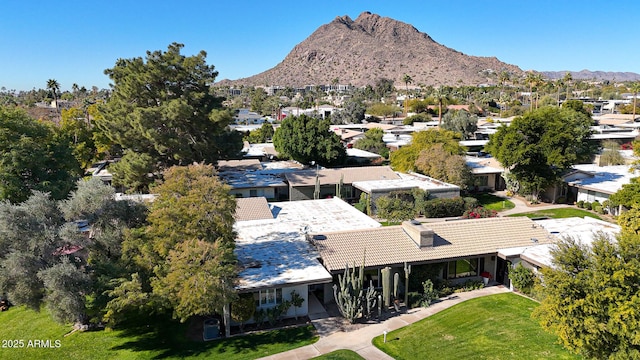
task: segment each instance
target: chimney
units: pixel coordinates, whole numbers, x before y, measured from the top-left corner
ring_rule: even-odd
[[[413,220],[411,221],[404,221],[402,224],[403,229],[418,246],[419,248],[428,247],[433,247],[434,243],[434,231],[417,221]]]

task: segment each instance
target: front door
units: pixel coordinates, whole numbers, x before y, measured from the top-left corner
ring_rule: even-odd
[[[499,257],[497,257],[496,279],[496,283],[497,282],[501,284],[507,285],[508,279],[508,261],[505,260]]]

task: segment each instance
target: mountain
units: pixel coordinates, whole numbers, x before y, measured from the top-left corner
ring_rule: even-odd
[[[516,66],[504,63],[493,57],[482,57],[470,56],[442,45],[410,25],[396,20],[367,12],[362,12],[355,21],[347,16],[337,17],[331,22],[320,27],[306,39],[294,47],[284,60],[273,68],[253,76],[233,81],[227,80],[219,81],[220,85],[286,86],[325,85],[335,82],[357,86],[374,85],[377,79],[383,78],[392,79],[397,87],[404,86],[403,78],[405,74],[411,75],[413,85],[476,85],[484,83],[497,83],[497,74],[504,71],[519,75],[524,72]]]
[[[612,72],[596,71],[582,70],[580,71],[542,71],[543,76],[550,79],[560,79],[564,77],[567,72],[571,73],[572,78],[578,80],[594,80],[599,81],[606,80],[614,82],[640,81],[640,74],[629,72]]]

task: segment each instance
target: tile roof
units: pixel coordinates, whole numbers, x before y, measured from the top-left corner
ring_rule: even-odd
[[[361,181],[387,179],[400,179],[400,176],[388,166],[369,166],[367,167],[327,168],[318,170],[319,179],[321,185],[330,184],[335,184],[339,183],[342,175],[344,175],[343,181],[346,185],[357,181]],[[286,178],[291,186],[314,186],[316,181],[316,169],[310,169],[286,174]]]
[[[273,219],[273,215],[265,197],[252,197],[250,198],[240,198],[236,199],[237,206],[235,216],[236,221],[242,221],[266,219]]]
[[[243,160],[220,160],[217,165],[219,172],[234,171],[242,172],[247,171],[253,171],[262,169],[262,165],[258,159],[245,159]]]
[[[497,253],[499,249],[522,246],[534,245],[534,238],[538,244],[551,243],[554,239],[546,230],[527,217],[499,217],[495,218],[437,222],[424,224],[435,232],[433,247],[419,248],[404,230],[403,225],[369,229],[328,233],[317,233],[315,237],[309,236],[321,255],[325,267],[331,272],[344,270],[346,263],[359,265],[364,257],[366,267],[379,267],[407,263],[422,263]]]

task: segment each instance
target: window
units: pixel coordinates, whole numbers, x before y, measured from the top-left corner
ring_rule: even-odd
[[[477,176],[476,178],[476,182],[477,186],[481,186],[485,187],[488,186],[488,176],[484,175],[485,176]]]
[[[455,261],[448,262],[447,271],[447,278],[450,279],[460,278],[467,277],[478,276],[479,272],[479,266],[480,262],[478,258],[473,258],[469,259],[462,259]]]
[[[257,190],[253,189],[250,189],[250,197],[255,197],[259,196],[257,194]]]
[[[256,306],[261,307],[265,307],[274,306],[278,304],[282,303],[282,289],[269,289],[265,290],[261,290],[253,295],[256,302]]]

